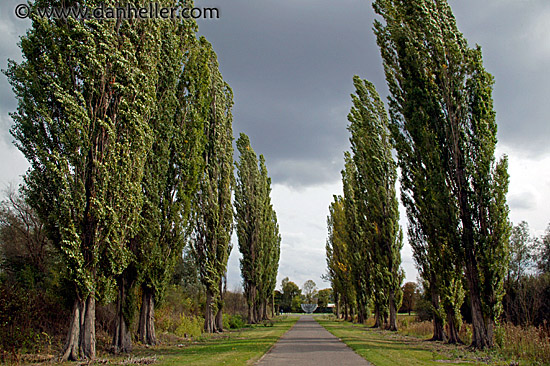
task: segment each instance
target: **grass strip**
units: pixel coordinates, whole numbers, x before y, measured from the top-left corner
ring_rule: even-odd
[[[365,326],[342,321],[338,321],[316,317],[317,322],[334,335],[340,339],[361,356],[376,366],[404,365],[415,366],[451,364],[456,365],[508,365],[486,353],[478,353],[470,352],[463,346],[446,345],[440,342],[430,342],[420,339],[378,329],[372,329]]]
[[[238,330],[228,331],[218,335],[206,336],[197,341],[184,343],[177,345],[163,345],[147,348],[138,347],[133,353],[133,357],[139,360],[153,357],[159,360],[154,365],[164,366],[185,364],[206,366],[211,365],[248,365],[252,364],[262,357],[286,331],[290,329],[298,319],[298,317],[279,317],[274,319],[273,326],[256,325],[252,327]]]

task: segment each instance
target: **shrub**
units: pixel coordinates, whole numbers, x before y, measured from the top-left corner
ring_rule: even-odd
[[[171,307],[163,306],[155,310],[155,327],[157,331],[161,332],[172,333],[175,331],[180,315],[175,313]]]
[[[246,326],[246,322],[241,315],[237,314],[236,315],[232,315],[224,314],[223,317],[223,325],[225,329],[238,329],[242,328]]]
[[[181,314],[179,321],[175,330],[174,334],[180,337],[189,338],[196,338],[201,336],[204,323],[204,319],[202,317],[188,316],[184,315],[186,314]]]
[[[166,293],[158,308],[155,309],[155,328],[160,332],[176,334],[176,331],[182,322],[182,317],[189,317],[194,318],[199,316],[200,308],[197,299],[189,297],[184,288],[185,287],[172,285],[167,288]],[[185,329],[181,334],[186,334]]]

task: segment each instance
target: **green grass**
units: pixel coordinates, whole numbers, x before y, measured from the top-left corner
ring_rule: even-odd
[[[162,345],[149,348],[138,348],[133,353],[133,357],[140,358],[156,357],[157,361],[154,365],[209,365],[244,365],[251,364],[263,356],[285,332],[291,328],[297,320],[297,317],[279,317],[272,326],[259,325],[249,328],[232,331],[227,331],[222,334],[205,337],[201,340],[193,342],[184,342],[179,345],[164,346]]]
[[[448,345],[438,342],[430,342],[420,339],[406,336],[391,332],[368,328],[367,326],[354,324],[342,321],[337,321],[325,318],[315,318],[318,322],[330,332],[340,339],[361,356],[377,366],[402,365],[412,366],[439,365],[450,363],[454,365],[505,365],[487,353],[476,353],[470,352],[463,346],[456,346]]]

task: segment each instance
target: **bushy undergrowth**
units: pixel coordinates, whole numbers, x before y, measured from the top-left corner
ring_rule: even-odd
[[[201,335],[205,319],[200,316],[200,304],[197,300],[186,296],[182,288],[177,286],[173,286],[168,289],[163,302],[155,311],[155,327],[158,332],[171,333],[181,337],[197,337]]]
[[[66,311],[57,300],[41,290],[29,291],[20,287],[16,284],[0,283],[0,362],[17,362],[21,355],[30,352],[36,353],[45,352],[50,352],[58,347],[59,340],[62,336],[59,328],[65,329],[67,316]]]
[[[187,338],[197,338],[201,336],[204,324],[204,318],[197,316],[186,316],[185,314],[181,314],[179,321],[175,330],[174,334],[180,337]]]
[[[204,305],[199,298],[187,297],[185,289],[179,286],[171,286],[167,291],[166,295],[161,305],[155,311],[155,324],[157,332],[162,333],[169,333],[184,338],[192,338],[196,339],[202,335],[204,324],[204,318],[202,315]],[[239,329],[246,326],[246,319],[240,314],[229,314],[224,311],[223,318],[223,323],[224,329]]]
[[[242,328],[246,326],[246,320],[239,314],[233,315],[227,314],[223,314],[223,325],[225,329],[238,329]]]
[[[495,327],[495,343],[496,347],[495,351],[501,355],[504,359],[511,360],[522,361],[534,365],[550,365],[550,325],[546,324],[540,327],[529,326],[527,327],[516,326],[508,323],[504,323]],[[401,334],[426,339],[430,338],[433,334],[433,323],[430,321],[408,321],[408,319],[399,319],[399,331]],[[466,323],[462,325],[459,333],[460,339],[467,345],[471,344],[472,338],[472,325]]]
[[[501,352],[504,356],[519,359],[531,361],[534,365],[550,365],[550,326],[546,324],[540,327],[529,326],[525,327],[516,326],[511,324],[502,324],[495,329],[495,341]]]

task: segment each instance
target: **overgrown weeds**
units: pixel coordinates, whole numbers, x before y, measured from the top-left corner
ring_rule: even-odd
[[[498,326],[495,330],[495,342],[500,352],[507,358],[511,358],[528,361],[535,365],[550,365],[550,328],[547,323],[540,327],[529,326],[523,327],[505,323]]]

